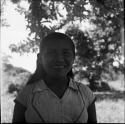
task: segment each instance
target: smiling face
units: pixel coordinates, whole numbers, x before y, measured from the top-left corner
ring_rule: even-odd
[[[40,60],[44,70],[47,75],[47,76],[55,78],[59,78],[66,77],[68,72],[71,70],[73,62],[74,62],[74,53],[72,45],[72,43],[64,39],[58,39],[52,38],[50,41],[50,39],[46,41],[45,42],[40,53]]]

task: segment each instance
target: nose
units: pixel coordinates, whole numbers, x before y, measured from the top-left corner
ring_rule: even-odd
[[[55,60],[58,62],[64,62],[64,58],[62,54],[61,53],[57,53],[55,57]]]

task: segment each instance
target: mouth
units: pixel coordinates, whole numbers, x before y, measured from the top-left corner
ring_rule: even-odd
[[[60,63],[57,63],[53,64],[52,68],[55,69],[62,69],[66,68],[67,65],[63,63],[61,64],[62,63],[58,64]]]
[[[66,67],[63,65],[57,65],[52,67],[55,69],[64,69]]]

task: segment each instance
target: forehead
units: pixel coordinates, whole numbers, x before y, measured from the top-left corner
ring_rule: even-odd
[[[44,42],[46,43],[43,43],[43,48],[50,49],[73,49],[73,43],[67,40],[63,39],[51,39]]]

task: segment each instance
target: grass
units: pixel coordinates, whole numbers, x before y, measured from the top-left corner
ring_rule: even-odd
[[[124,123],[125,121],[124,113],[125,107],[124,109],[125,105],[125,101],[121,100],[116,101],[108,100],[103,100],[99,102],[96,102],[96,103],[97,119],[98,123]]]

